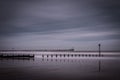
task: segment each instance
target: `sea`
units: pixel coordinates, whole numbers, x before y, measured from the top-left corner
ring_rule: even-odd
[[[106,55],[114,55],[112,56],[106,56],[98,57],[100,56],[93,57],[89,57],[71,56],[65,56],[60,57],[60,56],[55,57],[57,56],[50,57],[52,56],[47,57],[47,56],[42,57],[42,54],[80,54],[99,54],[96,52],[58,52],[23,52],[25,51],[21,52],[20,51],[18,52],[1,52],[4,54],[34,54],[35,56],[34,58],[20,59],[14,58],[10,59],[0,59],[0,80],[120,80],[120,52],[101,52],[101,54]]]

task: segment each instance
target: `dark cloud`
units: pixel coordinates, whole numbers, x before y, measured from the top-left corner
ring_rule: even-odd
[[[31,37],[32,38],[27,41],[32,43],[28,45],[31,46],[35,43],[38,44],[44,42],[42,41],[46,41],[48,45],[45,46],[49,46],[52,44],[48,44],[52,41],[51,37],[55,42],[59,43],[58,46],[64,42],[63,47],[65,43],[69,46],[73,46],[72,45],[80,47],[81,46],[76,45],[75,41],[79,42],[81,45],[81,41],[83,43],[87,41],[89,42],[94,41],[100,42],[109,40],[115,40],[110,43],[113,44],[113,43],[117,44],[120,38],[120,26],[119,28],[120,22],[120,1],[118,0],[67,0],[0,0],[0,36],[1,40],[0,43],[9,43],[11,44],[9,45],[14,47],[13,43],[14,44],[20,40],[25,42],[21,42],[21,47],[23,43],[25,44],[26,37],[31,35]],[[43,44],[41,47],[46,45]],[[33,38],[35,38],[35,40],[31,39]],[[16,40],[14,42],[13,38],[14,39]],[[19,38],[19,40],[17,39],[15,38]],[[7,45],[3,45],[1,46],[5,46]],[[59,36],[60,38],[57,37]]]
[[[102,15],[102,16],[106,17],[104,21],[109,22],[107,23],[111,23],[115,26],[112,27],[116,27],[120,28],[118,27],[120,24],[119,25],[120,21],[120,14],[119,16],[120,12],[120,1],[118,0],[101,0],[97,2],[94,3],[96,4],[95,7],[99,10],[101,11]]]

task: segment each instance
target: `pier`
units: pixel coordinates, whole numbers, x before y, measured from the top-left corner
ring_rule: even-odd
[[[34,58],[34,54],[0,54],[0,58]]]
[[[98,55],[100,54],[42,54],[40,55],[44,58],[45,57],[49,58],[47,57],[52,57],[50,58],[55,57],[57,57],[55,58],[60,57],[103,57],[102,53],[101,56]]]

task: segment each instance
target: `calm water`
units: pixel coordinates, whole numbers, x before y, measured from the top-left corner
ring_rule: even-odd
[[[101,58],[97,57],[85,58],[79,57],[62,57],[54,58],[56,57],[50,58],[52,57],[46,58],[42,58],[37,52],[36,55],[34,59],[27,60],[11,59],[1,59],[0,62],[0,80],[120,80],[120,57],[103,57]],[[110,54],[112,54],[111,52]],[[113,54],[115,54],[114,52]]]

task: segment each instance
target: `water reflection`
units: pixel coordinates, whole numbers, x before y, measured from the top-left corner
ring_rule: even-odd
[[[101,60],[99,60],[98,65],[99,65],[99,69],[98,69],[100,73],[101,71]]]
[[[113,60],[95,59],[91,59],[85,58],[87,59],[82,59],[75,57],[74,59],[68,58],[47,58],[43,57],[45,58],[38,58],[32,59],[34,58],[20,59],[1,59],[0,62],[0,70],[1,68],[0,75],[0,79],[3,80],[8,80],[8,78],[11,78],[11,80],[15,80],[17,79],[13,76],[17,76],[18,77],[17,80],[21,79],[24,80],[57,80],[61,79],[59,80],[112,80],[110,79],[114,80],[114,77],[117,77],[119,80],[119,76],[115,76],[118,75],[118,72],[120,65],[118,65],[120,61],[118,60]],[[20,76],[18,75],[22,75],[23,77]],[[6,74],[3,74],[4,73]]]
[[[96,65],[97,66],[96,71],[101,72],[101,68],[102,66],[101,65],[102,61],[100,60],[95,59],[97,60],[86,60],[82,59],[84,60],[78,59],[69,59],[63,58],[65,59],[61,58],[41,58],[41,61],[43,62],[52,63],[56,63],[58,64],[63,63],[70,64],[74,63],[72,64],[76,63],[82,66],[82,65],[86,65],[91,64],[95,66]]]

